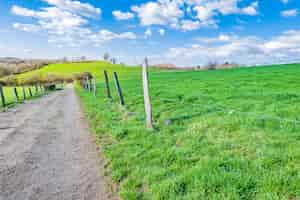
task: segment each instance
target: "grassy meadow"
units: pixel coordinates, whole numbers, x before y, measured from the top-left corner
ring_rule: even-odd
[[[146,130],[143,102],[143,93],[140,69],[109,65],[105,63],[55,64],[32,73],[68,73],[90,71],[96,75],[98,81],[96,98],[88,91],[76,87],[85,108],[87,116],[106,157],[110,161],[106,172],[111,174],[113,179],[120,187],[120,196],[124,199],[190,200],[209,199],[214,200],[221,199],[262,199],[279,200],[300,199],[300,65],[293,65],[275,66],[209,71],[169,71],[151,70],[149,74],[155,130]],[[118,72],[125,99],[126,107],[119,106],[114,84],[111,78],[111,87],[113,91],[113,101],[107,99],[105,95],[105,87],[103,83],[103,71],[105,67],[110,73],[114,71]]]
[[[121,82],[125,96],[126,108],[121,108],[116,104],[117,96],[112,103],[104,97],[104,88],[102,84],[97,85],[100,92],[96,98],[85,91],[80,90],[80,95],[87,108],[87,114],[111,164],[113,179],[121,185],[121,197],[125,199],[236,199],[295,199],[300,198],[300,123],[299,119],[300,105],[300,66],[296,65],[198,72],[162,72],[156,71],[150,72],[151,92],[156,131],[145,131],[142,89],[141,80],[139,76]]]
[[[29,77],[39,74],[39,75],[54,74],[68,75],[73,74],[87,72],[91,72],[97,79],[98,80],[103,80],[103,70],[105,69],[112,74],[113,71],[126,75],[122,78],[130,78],[133,76],[135,76],[137,71],[139,71],[140,70],[135,67],[127,67],[120,65],[114,65],[110,63],[106,62],[89,62],[85,63],[69,63],[55,64],[51,64],[46,67],[33,71],[26,73],[21,74],[18,76],[19,80],[26,79]]]

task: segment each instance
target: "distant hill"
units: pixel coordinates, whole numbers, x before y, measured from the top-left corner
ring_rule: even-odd
[[[56,63],[60,61],[59,60],[39,59],[24,59],[13,57],[0,57],[0,77],[3,76],[5,76],[13,74],[18,74],[42,68],[42,67],[52,63]]]

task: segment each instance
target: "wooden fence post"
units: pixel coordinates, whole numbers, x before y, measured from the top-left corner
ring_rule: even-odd
[[[38,87],[39,86],[35,85],[35,91],[37,95],[38,93]]]
[[[18,93],[17,88],[15,85],[14,88],[13,88],[16,100],[16,103],[19,103],[19,97]]]
[[[96,95],[96,89],[97,91],[96,82],[96,78],[93,78],[93,92],[95,97]]]
[[[88,91],[90,92],[91,90],[90,80],[89,77],[86,77],[86,82]]]
[[[0,83],[0,91],[2,106],[2,110],[5,111],[5,107],[6,105],[4,93],[3,88],[3,87]]]
[[[30,97],[33,97],[32,90],[31,92],[31,87],[30,85],[28,89],[29,91]]]
[[[49,95],[48,94],[47,88],[44,84],[43,88],[45,95]]]
[[[106,70],[104,70],[105,83],[106,85],[107,97],[111,99],[112,98],[110,90],[109,81],[108,75]]]
[[[118,95],[120,99],[120,103],[122,106],[126,104],[125,103],[121,88],[119,81],[118,76],[116,72],[114,72],[114,76],[116,87],[118,94]]]
[[[23,95],[23,99],[25,102],[26,98],[26,93],[24,85],[22,88]]]
[[[149,59],[145,58],[142,69],[143,86],[144,96],[144,101],[146,116],[146,127],[150,129],[154,128],[153,127],[152,120],[152,112],[150,96],[149,89],[148,71],[148,60]]]

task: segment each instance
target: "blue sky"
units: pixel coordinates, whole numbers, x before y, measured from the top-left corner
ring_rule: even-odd
[[[37,58],[60,58],[65,56],[71,58],[82,56],[100,59],[104,53],[108,52],[120,61],[130,63],[140,63],[146,55],[152,63],[172,63],[182,66],[202,65],[212,62],[236,62],[242,64],[256,64],[286,62],[300,60],[300,0],[150,0],[133,0],[127,1],[111,0],[9,0],[0,2],[0,55]]]

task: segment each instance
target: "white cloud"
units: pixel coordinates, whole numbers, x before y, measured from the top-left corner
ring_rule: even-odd
[[[44,7],[37,10],[32,10],[15,5],[11,7],[11,12],[16,15],[33,18],[35,22],[31,24],[14,23],[13,27],[18,30],[30,32],[36,32],[40,31],[48,34],[48,42],[57,44],[59,46],[65,45],[74,47],[86,44],[90,44],[99,46],[104,42],[116,39],[120,39],[133,40],[137,38],[135,34],[131,32],[116,33],[106,30],[95,31],[88,28],[89,24],[89,18],[95,18],[101,15],[101,8],[96,8],[89,4],[78,2],[80,1],[60,0],[43,0],[52,6],[48,7]]]
[[[294,17],[298,15],[298,9],[293,9],[289,10],[286,10],[281,12],[281,16],[286,17]]]
[[[219,14],[225,15],[236,14],[240,14],[253,16],[258,14],[257,7],[258,9],[258,2],[256,1],[250,4],[249,6],[241,8],[238,5],[239,0],[210,0],[212,1],[204,0],[203,1],[199,0],[201,1],[196,1],[196,5],[193,9],[197,12],[197,16],[199,20],[203,21],[212,20],[214,16],[218,15]]]
[[[196,30],[200,28],[201,24],[199,21],[186,20],[182,20],[181,23],[182,23],[181,28],[181,29],[185,31],[189,31]]]
[[[213,9],[208,9],[207,7],[201,6],[195,6],[194,9],[197,13],[197,18],[202,21],[206,21],[211,19],[215,14],[213,11]]]
[[[152,30],[148,28],[145,32],[144,34],[144,38],[148,38],[152,36]]]
[[[158,31],[161,36],[164,36],[165,34],[165,29],[159,29]]]
[[[17,6],[13,6],[11,11],[13,12],[11,13],[21,16],[28,17],[32,17],[36,19],[38,24],[42,27],[49,30],[49,29],[57,31],[58,30],[64,30],[69,28],[78,27],[82,25],[86,24],[89,22],[87,20],[80,16],[67,11],[64,11],[56,7],[52,7],[42,8],[41,10],[37,11],[24,8]]]
[[[258,1],[253,1],[250,5],[243,7],[239,7],[239,3],[243,0],[159,0],[157,1],[151,1],[138,6],[132,6],[132,11],[136,12],[140,20],[141,25],[145,26],[156,25],[163,25],[171,27],[177,29],[181,29],[185,31],[189,31],[198,29],[204,26],[216,26],[218,21],[216,18],[220,15],[228,15],[232,14],[243,15],[248,15],[253,16],[258,14],[258,8],[259,4]],[[190,16],[192,18],[186,18],[186,16]]]
[[[80,15],[87,17],[95,17],[95,18],[100,16],[102,11],[101,10],[100,8],[97,8],[87,3],[83,3],[79,1],[67,0],[42,0],[48,3],[50,5],[52,5],[62,10],[68,11]]]
[[[41,30],[41,27],[37,25],[32,24],[28,24],[14,23],[13,26],[13,28],[26,32],[37,32]]]
[[[25,16],[30,17],[35,16],[35,11],[25,8],[17,6],[18,5],[13,5],[11,9],[11,12],[16,15]]]
[[[241,10],[242,13],[248,15],[253,16],[258,14],[257,7],[258,9],[258,2],[253,2],[251,5],[242,9]]]
[[[289,0],[281,0],[281,2],[285,4],[289,3]]]
[[[118,20],[126,20],[134,18],[134,14],[130,12],[122,12],[118,10],[116,10],[112,12],[113,16]]]
[[[206,40],[202,39],[200,44],[192,44],[187,47],[180,47],[170,48],[166,56],[169,60],[173,60],[177,58],[181,58],[180,62],[186,63],[190,63],[194,65],[201,64],[206,64],[212,61],[221,63],[226,61],[237,62],[243,64],[258,64],[282,62],[290,62],[288,61],[299,59],[300,55],[300,30],[292,30],[283,33],[280,35],[269,40],[256,37],[239,37],[235,35],[221,35],[215,38],[206,38]]]
[[[267,50],[271,51],[278,50],[286,50],[288,51],[292,49],[299,49],[300,47],[300,31],[298,30],[291,30],[283,33],[281,36],[277,37],[270,41],[265,43],[264,46],[266,49]]]
[[[132,10],[137,13],[137,14],[140,19],[141,25],[147,26],[150,25],[168,25],[177,24],[180,18],[184,16],[184,12],[179,8],[180,4],[176,1],[166,0],[162,0],[158,2],[150,2],[143,4],[140,6],[134,6],[133,5]]]
[[[197,41],[201,43],[220,43],[231,42],[238,39],[238,36],[234,35],[220,34],[219,36],[214,38],[202,37],[196,38],[196,42]]]
[[[137,38],[135,34],[131,32],[126,32],[118,34],[107,30],[103,30],[99,31],[98,35],[100,39],[107,41],[115,39],[128,39],[133,40]]]

